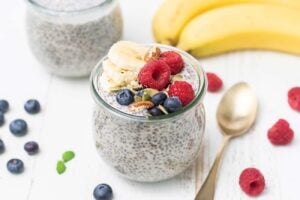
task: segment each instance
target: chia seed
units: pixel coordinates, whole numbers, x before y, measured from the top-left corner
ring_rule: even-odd
[[[118,1],[114,0],[84,0],[66,0],[62,1],[58,0],[36,0],[36,3],[51,12],[44,12],[31,5],[27,13],[27,28],[29,44],[32,51],[37,60],[43,65],[49,69],[52,73],[63,76],[78,77],[87,76],[99,60],[106,55],[111,45],[116,42],[121,38],[122,34],[123,25],[121,13]],[[71,11],[78,11],[78,13],[74,13]],[[93,8],[89,12],[88,8]],[[98,4],[99,8],[95,8]],[[63,10],[63,14],[59,13]]]

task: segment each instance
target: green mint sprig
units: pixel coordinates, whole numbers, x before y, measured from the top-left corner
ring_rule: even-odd
[[[56,166],[56,170],[59,175],[63,174],[66,170],[66,165],[64,164],[68,162],[73,159],[74,159],[75,155],[75,153],[74,152],[69,150],[70,151],[65,151],[62,155],[62,160],[60,160],[58,161]]]

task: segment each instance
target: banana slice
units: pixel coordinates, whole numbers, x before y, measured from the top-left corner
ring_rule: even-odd
[[[108,91],[108,92],[117,90],[121,89],[121,85],[118,84],[108,77],[106,73],[104,72],[103,72],[100,78],[100,86],[103,90]]]
[[[116,84],[125,86],[127,84],[136,79],[137,75],[137,73],[118,68],[116,65],[109,60],[105,60],[103,63],[103,69],[107,76],[116,83]]]
[[[108,53],[108,57],[111,61],[113,63],[119,68],[130,71],[139,71],[145,64],[144,57],[148,50],[147,48],[143,47],[142,46],[132,42],[126,41],[120,41],[116,43],[110,48],[110,49]]]

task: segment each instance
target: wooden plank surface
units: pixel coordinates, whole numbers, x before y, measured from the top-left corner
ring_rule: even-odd
[[[300,58],[293,56],[268,52],[241,52],[200,60],[206,70],[216,72],[224,79],[225,87],[222,92],[215,94],[207,94],[204,102],[207,110],[207,127],[204,144],[198,162],[184,173],[173,179],[161,183],[151,184],[138,183],[126,180],[116,175],[101,161],[94,148],[91,130],[91,115],[94,104],[90,96],[88,79],[61,79],[47,73],[35,60],[28,49],[24,27],[25,7],[24,2],[20,0],[3,1],[0,10],[0,53],[1,57],[0,74],[0,98],[5,98],[9,100],[12,108],[6,116],[8,121],[5,126],[0,128],[0,136],[7,144],[7,152],[0,156],[0,199],[5,200],[92,199],[92,190],[97,183],[106,182],[113,186],[116,200],[192,200],[196,187],[199,187],[207,174],[221,141],[221,136],[215,123],[215,113],[217,105],[226,88],[239,81],[243,80],[249,82],[256,90],[259,98],[260,110],[256,126],[245,136],[234,140],[227,149],[219,175],[215,200],[245,200],[250,199],[242,193],[238,185],[238,177],[242,169],[246,167],[258,167],[264,173],[267,184],[266,192],[257,199],[268,200],[298,200],[300,196],[298,188],[300,161],[299,156],[300,148],[298,136],[300,115],[290,110],[287,104],[286,97],[287,90],[291,87],[300,84]],[[151,34],[151,17],[161,0],[142,1],[134,0],[121,0],[125,24],[124,39],[145,43],[153,42]],[[295,131],[295,140],[289,147],[275,148],[269,143],[266,137],[266,130],[280,117],[288,119]],[[8,122],[17,117],[23,118],[28,122],[30,131],[27,136],[20,138],[13,137],[8,130]],[[55,165],[62,152],[68,149],[73,149],[76,153],[76,159],[69,163],[67,172],[63,176],[58,176],[55,171]],[[11,176],[6,169],[6,161],[13,157],[19,157],[24,160],[26,167],[25,173],[19,176]],[[23,110],[23,104],[27,99],[32,97],[37,98],[41,101],[43,109],[41,114],[34,116],[28,116]],[[23,144],[29,140],[36,140],[40,143],[41,151],[39,155],[32,157],[27,156],[23,150]]]

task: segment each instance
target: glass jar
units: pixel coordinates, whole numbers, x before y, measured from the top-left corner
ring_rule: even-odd
[[[94,137],[97,150],[103,159],[118,172],[122,175],[130,179],[138,181],[149,182],[159,181],[170,178],[182,172],[190,166],[195,160],[199,153],[205,128],[205,111],[202,103],[207,87],[207,83],[205,74],[198,61],[188,54],[175,48],[162,45],[155,45],[162,49],[171,50],[180,53],[185,62],[192,65],[197,73],[197,79],[198,88],[195,94],[194,100],[180,111],[166,115],[152,118],[148,118],[141,116],[137,116],[122,112],[116,109],[103,100],[98,92],[99,90],[99,79],[102,72],[102,63],[108,58],[105,57],[97,64],[91,75],[91,89],[92,95],[96,103],[93,118]]]
[[[110,46],[121,38],[122,34],[123,24],[121,12],[118,0],[102,0],[97,4],[90,7],[85,6],[82,10],[80,7],[81,0],[78,4],[69,4],[75,8],[59,7],[59,2],[63,3],[65,1],[57,1],[57,7],[53,6],[53,1],[41,0],[26,0],[28,5],[26,22],[29,45],[34,55],[39,62],[53,73],[57,75],[71,77],[80,77],[89,75],[92,69],[102,57],[106,55]],[[49,5],[44,5],[40,2],[49,3]]]

